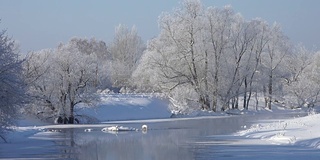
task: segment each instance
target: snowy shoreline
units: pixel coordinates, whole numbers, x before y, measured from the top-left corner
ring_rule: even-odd
[[[248,129],[246,129],[246,126],[242,126],[245,130],[240,131],[234,134],[236,136],[243,137],[247,138],[251,140],[250,144],[254,143],[255,144],[264,144],[264,142],[269,144],[280,145],[294,145],[305,146],[320,149],[320,139],[319,135],[320,129],[320,114],[311,113],[307,116],[294,118],[283,120],[278,120],[262,121],[253,125]]]

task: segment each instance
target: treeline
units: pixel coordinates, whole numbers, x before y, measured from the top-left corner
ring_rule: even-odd
[[[290,107],[312,106],[319,102],[318,98],[320,90],[318,80],[320,80],[317,72],[319,55],[307,50],[302,46],[293,46],[282,32],[281,27],[277,24],[270,25],[265,21],[261,19],[245,20],[239,13],[235,13],[229,5],[223,8],[203,7],[200,1],[194,0],[185,0],[181,7],[169,13],[164,13],[159,17],[160,34],[149,42],[140,64],[133,76],[141,81],[134,81],[139,87],[149,86],[168,93],[169,95],[178,105],[173,106],[176,110],[185,111],[193,107],[214,111],[243,108],[248,109],[250,104],[254,106],[252,99],[255,97],[257,103],[259,97],[264,97],[265,107],[271,109],[271,105],[274,100]]]
[[[293,46],[278,24],[269,24],[261,19],[247,20],[228,6],[223,8],[205,7],[197,0],[184,0],[180,6],[171,12],[163,13],[159,18],[160,34],[144,44],[134,27],[130,29],[123,25],[116,26],[115,37],[110,44],[94,39],[72,38],[69,42],[60,44],[56,48],[30,52],[23,60],[19,58],[14,46],[14,42],[8,39],[4,34],[0,34],[4,42],[0,43],[0,53],[5,65],[0,67],[1,91],[1,114],[8,114],[12,111],[9,106],[24,106],[25,111],[43,118],[55,118],[59,116],[68,119],[68,123],[74,123],[75,118],[74,111],[76,105],[81,103],[91,105],[98,101],[97,92],[105,90],[124,93],[133,92],[162,92],[172,101],[171,109],[184,113],[192,109],[199,109],[216,111],[234,109],[247,109],[251,106],[259,107],[258,99],[262,97],[265,102],[263,106],[271,109],[272,103],[276,102],[291,108],[298,107],[312,107],[319,103],[318,97],[320,93],[320,76],[319,53],[308,50],[301,45]],[[5,70],[11,74],[3,74]],[[13,93],[8,95],[8,90]],[[21,92],[26,98],[22,98]],[[1,55],[11,55],[6,57]]]

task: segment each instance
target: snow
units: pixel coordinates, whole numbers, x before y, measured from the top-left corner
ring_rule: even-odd
[[[138,129],[131,127],[117,126],[113,126],[109,127],[106,127],[101,129],[102,132],[115,132],[130,131],[139,131]]]
[[[101,94],[101,101],[95,108],[82,106],[77,106],[77,111],[75,112],[79,115],[85,115],[96,119],[96,121],[101,122],[120,120],[128,120],[147,119],[151,119],[168,118],[172,115],[168,108],[169,102],[167,99],[163,99],[159,97],[153,95],[143,94]]]
[[[312,113],[305,117],[297,117],[292,119],[282,120],[278,120],[262,121],[259,123],[252,125],[249,129],[245,129],[247,127],[243,127],[245,130],[239,132],[234,135],[249,138],[255,140],[254,143],[258,144],[265,140],[266,143],[280,145],[295,145],[306,146],[315,148],[320,149],[320,139],[319,135],[320,131],[320,114]]]

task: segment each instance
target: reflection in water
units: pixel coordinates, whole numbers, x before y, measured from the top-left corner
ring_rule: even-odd
[[[151,159],[189,159],[192,157],[192,153],[188,152],[187,148],[181,147],[181,141],[186,138],[186,133],[178,130],[167,132],[149,131],[147,135],[139,132],[135,133],[130,133],[114,135],[107,135],[95,134],[96,139],[87,140],[82,142],[80,151],[78,159],[84,159],[82,160],[91,159]]]
[[[58,157],[61,159],[75,159],[76,157],[76,153],[78,149],[78,145],[75,142],[75,133],[74,129],[69,129],[65,130],[62,130],[62,136],[63,136],[62,140],[56,141],[57,146],[63,146],[60,149],[61,155]]]
[[[181,159],[190,160],[195,158],[196,154],[190,145],[192,144],[188,142],[197,137],[206,136],[216,134],[229,134],[240,129],[240,126],[244,124],[247,118],[231,117],[226,118],[208,118],[193,120],[174,121],[153,123],[147,124],[149,129],[146,135],[141,132],[120,132],[116,134],[104,133],[98,130],[88,133],[81,130],[77,130],[75,136],[76,141],[75,141],[77,153],[77,159],[83,160],[94,159],[132,159],[147,160],[152,159],[156,160],[169,159]],[[130,127],[139,128],[139,124],[120,124],[123,125],[131,125]]]

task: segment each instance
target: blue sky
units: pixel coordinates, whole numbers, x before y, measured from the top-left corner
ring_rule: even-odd
[[[108,42],[112,41],[114,34],[114,29],[119,23],[124,24],[130,27],[134,24],[138,30],[140,36],[146,41],[159,34],[157,20],[162,11],[171,11],[180,5],[181,0],[76,0],[0,0],[0,18],[1,20],[0,29],[7,29],[7,33],[20,43],[20,48],[23,53],[30,51],[56,47],[59,42],[66,42],[73,37],[79,37],[94,38]],[[291,40],[294,44],[301,43],[311,49],[320,49],[320,23],[319,19],[320,13],[320,0],[202,0],[205,7],[212,6],[220,7],[230,4],[236,12],[240,12],[247,20],[258,17],[267,20],[270,24],[276,21],[281,24],[284,32]]]

